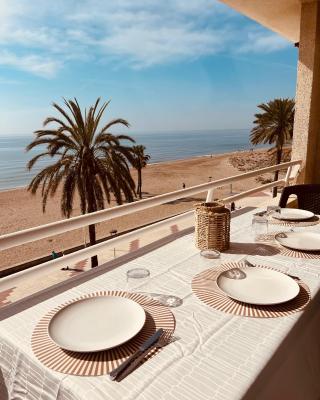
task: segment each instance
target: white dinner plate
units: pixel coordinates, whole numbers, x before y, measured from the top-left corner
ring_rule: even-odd
[[[295,220],[297,221],[302,220],[306,220],[312,218],[315,214],[311,212],[306,210],[290,208],[281,208],[281,212],[279,213],[276,212],[272,214],[272,217],[276,219],[285,220]]]
[[[306,251],[320,251],[320,234],[316,232],[308,231],[304,231],[300,232],[292,232],[278,233],[275,237],[278,242],[282,245],[291,249]]]
[[[125,343],[137,334],[142,328],[145,322],[146,317],[144,309],[139,304],[128,298],[112,296],[98,296],[77,301],[63,308],[54,315],[49,324],[48,329],[49,337],[60,347],[66,350],[81,352],[94,352],[109,349]]]
[[[296,297],[300,290],[299,285],[290,277],[280,272],[264,268],[256,267],[255,268],[250,267],[241,270],[247,275],[244,279],[232,279],[227,277],[225,271],[218,276],[217,281],[218,287],[230,297],[236,300],[251,304],[260,305],[270,305],[284,303]]]

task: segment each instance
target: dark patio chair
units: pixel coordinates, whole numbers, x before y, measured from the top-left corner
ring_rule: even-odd
[[[279,206],[282,208],[286,207],[289,196],[293,194],[297,196],[297,207],[305,210],[310,211],[316,214],[320,214],[320,184],[304,184],[300,185],[295,185],[284,187],[280,197]]]

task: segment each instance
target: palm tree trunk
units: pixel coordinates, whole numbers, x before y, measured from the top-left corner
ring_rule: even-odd
[[[139,198],[142,199],[142,177],[141,168],[139,168],[138,171],[138,190]]]
[[[282,147],[278,147],[276,153],[276,164],[280,164],[281,163],[282,155]],[[275,171],[274,177],[274,181],[277,181],[279,176],[279,171]],[[277,187],[274,187],[273,190],[273,197],[276,197],[277,195]]]
[[[89,236],[90,246],[92,246],[96,244],[96,233],[95,224],[91,224],[90,226],[89,224]],[[89,194],[88,209],[88,213],[94,212],[97,211],[96,207],[92,198],[91,199],[91,195],[93,192],[93,188],[89,186],[87,190]],[[95,255],[91,257],[91,267],[93,268],[98,266],[98,259],[97,255]]]
[[[95,225],[93,224],[91,225],[89,225],[89,234],[90,246],[95,245],[96,243],[96,234]],[[98,266],[98,259],[97,255],[95,255],[91,257],[91,267],[93,268]]]

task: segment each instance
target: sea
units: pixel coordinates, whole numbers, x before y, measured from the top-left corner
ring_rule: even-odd
[[[252,147],[249,140],[250,129],[227,129],[225,130],[209,130],[175,131],[131,132],[127,133],[139,144],[146,146],[146,153],[151,156],[150,163],[156,163],[214,154],[224,153],[248,149]],[[36,154],[45,149],[43,147],[28,152],[25,151],[26,146],[33,140],[33,134],[26,135],[0,135],[0,190],[11,189],[28,185],[34,175],[53,160],[44,159],[37,162],[31,172],[27,171],[26,166],[27,162]]]

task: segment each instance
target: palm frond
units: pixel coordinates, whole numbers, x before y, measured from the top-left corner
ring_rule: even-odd
[[[116,125],[121,124],[127,127],[128,129],[130,126],[130,124],[126,120],[119,118],[117,119],[115,119],[109,122],[101,129],[101,133],[106,133],[112,126]]]
[[[255,114],[254,126],[251,131],[250,138],[252,144],[256,145],[261,143],[266,144],[274,144],[278,147],[283,147],[285,143],[292,138],[294,115],[294,100],[290,99],[275,99],[266,104],[262,103],[257,106],[264,112]]]
[[[123,145],[122,141],[135,142],[129,135],[114,135],[107,130],[119,124],[129,127],[129,123],[125,120],[120,118],[111,120],[98,131],[98,127],[104,112],[109,104],[109,101],[102,104],[99,109],[100,97],[88,110],[82,111],[76,98],[72,100],[63,99],[65,108],[53,102],[54,109],[60,114],[61,118],[54,116],[45,119],[44,126],[51,124],[50,129],[46,128],[35,131],[36,138],[25,149],[29,151],[39,146],[44,146],[45,150],[35,156],[28,162],[27,167],[31,170],[39,159],[49,158],[55,159],[54,163],[42,169],[31,181],[28,188],[33,195],[41,188],[41,192],[44,212],[47,204],[48,197],[56,194],[59,187],[62,187],[61,204],[61,213],[69,218],[72,213],[75,193],[79,193],[81,213],[90,212],[104,208],[105,200],[110,204],[112,192],[119,204],[125,199],[131,202],[135,195],[135,184],[130,172],[129,163],[133,163],[133,155],[131,147]]]

